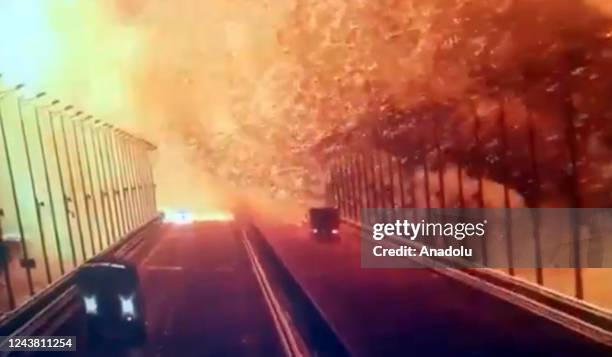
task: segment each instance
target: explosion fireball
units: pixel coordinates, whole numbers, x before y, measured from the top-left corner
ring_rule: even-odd
[[[552,149],[565,139],[563,121],[570,115],[580,120],[584,146],[580,148],[585,200],[592,205],[609,205],[612,151],[612,106],[607,97],[612,87],[612,8],[607,0],[577,0],[429,1],[403,0],[368,1],[308,0],[287,2],[118,0],[112,1],[40,0],[5,0],[0,7],[0,30],[4,37],[0,49],[0,71],[7,74],[9,82],[26,81],[31,87],[40,87],[106,119],[160,143],[157,174],[163,204],[178,205],[177,197],[208,197],[204,205],[223,204],[228,196],[217,194],[219,187],[240,187],[248,191],[304,200],[315,197],[329,153],[359,150],[387,150],[401,158],[411,151],[407,135],[429,133],[434,117],[440,117],[443,132],[454,132],[452,140],[461,142],[474,117],[481,118],[484,134],[480,156],[494,157],[498,154],[493,119],[499,112],[507,113],[513,156],[510,176],[490,159],[489,164],[469,166],[467,174],[482,173],[492,183],[508,183],[529,206],[564,203],[564,184],[553,180],[566,168],[556,165],[566,153],[549,149],[539,157],[545,187],[538,197],[530,193],[522,143],[514,141],[532,119],[539,130],[538,144]],[[453,150],[450,143],[446,144],[455,163],[480,162],[470,150]],[[382,135],[372,135],[370,128],[376,126]]]

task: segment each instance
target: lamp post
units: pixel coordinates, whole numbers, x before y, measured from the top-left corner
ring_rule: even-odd
[[[63,113],[60,111],[50,111],[49,116],[49,121],[52,138],[53,146],[59,178],[62,195],[67,229],[72,257],[73,268],[77,266],[76,252],[74,242],[74,236],[70,216],[71,214],[69,204],[73,199],[67,195],[67,191],[66,184],[64,180],[63,167],[59,153],[57,138],[54,122],[54,115]],[[68,106],[63,110],[68,110],[72,108],[72,106]]]
[[[107,235],[106,236],[107,244],[110,245],[112,237],[114,233],[114,225],[112,215],[112,210],[108,195],[108,183],[101,144],[98,129],[101,122],[100,120],[95,120],[92,129],[92,139],[96,161],[96,168],[98,175],[101,188],[101,197],[103,212],[103,218],[105,222]],[[108,213],[108,216],[105,214]]]
[[[146,169],[144,166],[143,155],[143,148],[144,142],[139,138],[135,139],[136,162],[138,166],[138,170],[140,179],[140,184],[142,200],[143,212],[143,224],[147,221],[148,217],[148,213],[149,209],[147,189]]]
[[[22,137],[26,156],[26,160],[34,203],[35,210],[42,250],[46,276],[48,284],[52,283],[52,278],[49,263],[47,249],[45,239],[45,233],[42,220],[41,209],[45,202],[40,201],[36,187],[30,152],[28,139],[27,137],[23,112],[23,105],[24,103],[39,99],[45,96],[46,92],[40,92],[34,98],[25,99],[23,96],[18,98],[18,111],[20,122]]]
[[[147,174],[150,193],[151,215],[155,215],[157,212],[156,191],[156,187],[154,179],[153,167],[148,155],[149,151],[156,150],[157,148],[156,146],[147,141],[145,141],[147,148],[145,149],[146,163],[146,172]]]
[[[20,206],[18,200],[13,169],[12,166],[10,153],[7,140],[6,130],[2,114],[2,109],[0,105],[0,132],[2,136],[3,146],[7,164],[13,199],[16,212],[16,216],[22,249],[25,259],[28,259],[27,247],[25,243],[25,238],[22,219],[21,221]],[[4,263],[5,273],[5,281],[7,288],[7,292],[9,300],[9,305],[12,310],[15,306],[15,300],[11,282],[10,279],[9,266],[5,258]],[[23,88],[24,84],[20,84],[12,89],[6,91],[0,92],[0,104],[4,98],[10,94]],[[26,275],[29,291],[32,296],[34,293],[30,268],[26,266]]]
[[[76,154],[78,173],[79,171],[79,176],[82,187],[82,195],[86,216],[88,231],[90,239],[91,246],[91,250],[92,256],[96,254],[94,239],[93,226],[91,218],[91,212],[89,202],[90,196],[87,191],[87,186],[84,173],[81,152],[79,146],[79,142],[77,132],[77,123],[82,114],[80,112],[70,118],[72,122],[72,131]],[[93,191],[93,185],[90,190]],[[84,140],[84,137],[81,138]],[[84,253],[84,247],[83,250]]]
[[[139,144],[140,144],[138,148],[139,152],[139,160],[142,171],[143,183],[143,188],[145,200],[145,222],[149,220],[153,214],[152,185],[152,178],[150,174],[150,167],[148,163],[147,150],[151,147],[149,143],[143,139],[138,139]]]
[[[96,222],[96,226],[98,237],[98,241],[100,250],[103,250],[103,235],[102,228],[100,224],[100,218],[98,212],[98,206],[96,198],[96,190],[94,186],[94,181],[92,171],[92,163],[90,160],[91,156],[87,138],[87,132],[85,129],[85,124],[90,122],[93,117],[89,115],[79,122],[79,126],[81,130],[81,135],[84,149],[85,161],[90,188],[91,194],[89,197],[93,206],[93,213],[95,217]],[[100,192],[100,185],[98,185],[98,192]],[[100,183],[99,180],[96,182]],[[95,152],[92,153],[95,155]]]
[[[128,147],[132,169],[133,181],[134,184],[133,189],[135,193],[137,205],[138,220],[138,224],[142,224],[145,220],[144,207],[144,203],[142,193],[141,174],[138,165],[138,159],[136,149],[136,138],[128,133],[129,143],[130,143]]]
[[[124,214],[128,229],[127,228],[128,233],[134,229],[135,225],[133,214],[133,207],[130,193],[129,184],[128,165],[125,154],[124,145],[125,145],[124,138],[124,133],[120,128],[115,128],[114,143],[117,159],[119,166],[119,170],[121,181],[121,187],[124,203]]]
[[[55,208],[53,191],[50,179],[47,157],[42,135],[42,131],[40,122],[39,109],[44,107],[35,107],[35,117],[38,139],[41,158],[42,160],[49,203],[56,247],[61,275],[63,275],[65,271],[60,240],[59,230]],[[60,101],[55,99],[48,108],[57,105]],[[48,115],[52,115],[49,112]]]
[[[128,212],[129,212],[128,216],[130,223],[130,229],[135,228],[137,224],[136,209],[136,198],[133,189],[133,180],[131,166],[131,161],[129,157],[128,146],[128,134],[124,131],[119,129],[119,140],[121,155],[123,163],[123,168],[125,180],[125,184],[124,191],[128,199],[129,203]]]
[[[75,108],[71,106],[64,108],[64,111],[60,115],[60,125],[62,136],[67,165],[71,195],[73,200],[77,229],[78,232],[81,251],[82,261],[87,261],[87,256],[85,246],[84,232],[82,227],[83,223],[81,219],[81,215],[80,206],[75,183],[75,177],[72,163],[73,161],[69,144],[68,134],[66,130],[66,119],[65,115],[73,110]],[[80,116],[84,113],[81,111],[77,111],[72,117],[68,117],[69,120]]]
[[[103,136],[108,165],[109,182],[113,199],[114,215],[117,232],[117,237],[120,238],[125,233],[122,227],[124,224],[120,211],[120,199],[117,181],[117,174],[116,170],[118,165],[115,159],[110,137],[112,129],[112,125],[104,123],[102,135]]]
[[[72,200],[74,205],[75,215],[82,257],[83,261],[87,260],[86,250],[85,252],[84,234],[82,226],[80,211],[79,200],[77,196],[74,175],[67,133],[66,131],[64,114],[72,110],[74,108],[65,108],[64,111],[60,115],[60,125],[62,136],[67,165]],[[78,111],[74,114],[74,118],[82,115],[83,111]]]
[[[154,146],[147,141],[141,138],[143,145],[141,149],[144,169],[144,172],[148,194],[147,201],[148,199],[148,218],[150,219],[154,214],[155,209],[154,198],[155,198],[154,191],[153,175],[152,170],[149,159],[148,153]]]
[[[113,229],[112,228],[113,238],[113,242],[117,240],[121,236],[119,218],[117,210],[117,204],[115,192],[112,167],[113,165],[111,161],[110,152],[107,144],[106,135],[108,124],[102,121],[99,122],[98,138],[99,148],[102,162],[103,173],[106,177],[107,193],[109,209],[109,216]]]
[[[106,127],[108,127],[107,139],[109,152],[111,158],[114,163],[112,167],[114,168],[112,176],[115,178],[115,194],[119,203],[118,212],[120,212],[122,235],[127,234],[128,230],[127,218],[126,214],[127,214],[125,205],[126,203],[125,196],[123,195],[122,184],[122,176],[121,163],[118,155],[116,141],[116,129],[110,124]]]

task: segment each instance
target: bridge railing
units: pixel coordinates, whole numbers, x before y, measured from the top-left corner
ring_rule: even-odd
[[[426,118],[429,122],[411,122],[411,135],[386,145],[379,143],[376,151],[355,150],[352,154],[335,158],[329,165],[329,188],[343,217],[356,221],[361,221],[362,208],[385,208],[394,210],[398,219],[407,212],[401,208],[443,209],[450,208],[497,208],[506,210],[506,261],[502,271],[511,276],[515,276],[574,297],[612,308],[612,289],[602,288],[612,277],[612,269],[598,269],[604,266],[589,266],[587,255],[595,249],[604,250],[596,245],[586,247],[590,242],[584,229],[596,220],[609,220],[608,214],[587,216],[583,213],[587,207],[597,207],[604,212],[609,205],[605,193],[597,193],[597,187],[606,187],[611,181],[604,175],[598,177],[596,170],[609,162],[596,162],[597,158],[587,148],[596,134],[572,118],[555,132],[544,126],[537,126],[528,115],[519,126],[507,124],[503,111],[498,118],[483,123],[477,116],[464,123],[433,116]],[[559,270],[543,264],[541,220],[537,212],[546,207],[569,208],[564,220],[568,228],[565,233],[570,266]],[[532,208],[528,246],[522,247],[521,253],[511,250],[519,233],[512,221],[512,214],[520,207]],[[480,266],[488,266],[486,252],[492,249],[488,240],[483,240]],[[531,267],[520,267],[519,254],[530,255]]]
[[[29,97],[21,94],[21,86],[9,88],[0,85],[0,275],[0,311],[9,311],[22,304],[32,296],[132,231],[143,225],[156,215],[155,189],[149,153],[156,148],[146,141],[69,106],[60,106],[59,101],[45,102],[46,94],[42,93]]]

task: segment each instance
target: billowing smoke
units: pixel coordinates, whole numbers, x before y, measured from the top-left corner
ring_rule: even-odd
[[[612,202],[609,185],[612,156],[611,126],[612,108],[607,94],[612,88],[612,24],[609,1],[508,0],[502,1],[416,1],[410,0],[368,1],[301,1],[291,14],[289,23],[278,38],[302,75],[295,81],[300,93],[296,106],[307,108],[304,116],[328,129],[328,143],[343,142],[342,147],[331,147],[332,152],[345,151],[347,140],[356,151],[366,143],[366,150],[381,149],[408,160],[416,154],[428,156],[433,173],[443,169],[435,154],[435,142],[444,149],[448,165],[462,164],[468,176],[505,184],[523,196],[529,205],[576,205],[568,195],[572,190],[568,173],[570,137],[576,137],[578,142],[573,150],[577,158],[578,184],[583,205],[608,207]],[[499,117],[506,121],[508,151],[501,146]],[[533,126],[537,159],[529,152],[527,140],[529,127]],[[570,121],[575,124],[575,135],[567,134]],[[540,185],[535,185],[533,167],[537,167]],[[474,129],[479,125],[479,143],[474,142]]]
[[[452,108],[453,118],[470,106],[484,118],[501,106],[515,113],[532,112],[545,128],[553,127],[559,106],[558,91],[567,90],[593,99],[577,102],[579,113],[604,119],[609,115],[609,50],[611,6],[604,0],[581,0],[427,1],[405,0],[368,1],[310,0],[281,2],[242,0],[218,1],[184,0],[171,1],[149,0],[80,1],[74,0],[5,0],[0,7],[0,29],[4,36],[0,48],[0,70],[35,87],[39,87],[97,115],[157,142],[163,150],[157,158],[157,179],[160,184],[161,206],[189,205],[176,197],[200,197],[201,204],[226,205],[224,188],[233,187],[289,199],[313,198],[321,178],[319,153],[343,149],[325,143],[366,123],[376,123],[390,113],[401,119],[428,108]],[[577,64],[563,62],[565,54],[574,50],[581,54]],[[386,147],[400,153],[403,147]],[[493,173],[488,179],[501,180]]]
[[[125,0],[105,1],[7,0],[0,5],[0,29],[4,35],[0,48],[0,72],[4,73],[3,86],[25,82],[31,94],[43,89],[54,97],[143,136],[159,144],[160,150],[156,158],[156,175],[161,207],[203,209],[207,206],[226,206],[230,204],[227,199],[237,186],[251,194],[272,191],[277,195],[289,196],[276,179],[268,180],[285,172],[286,151],[262,135],[273,132],[282,137],[283,119],[275,116],[272,108],[279,97],[284,97],[286,88],[275,86],[278,54],[276,35],[290,7],[248,1],[208,2],[185,0],[176,2]],[[249,126],[253,135],[243,135]],[[284,77],[286,83],[292,78]]]

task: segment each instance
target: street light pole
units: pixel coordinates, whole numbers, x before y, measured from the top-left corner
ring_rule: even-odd
[[[115,226],[112,209],[112,205],[110,201],[109,193],[110,189],[106,169],[106,165],[104,161],[104,157],[101,139],[100,139],[98,127],[94,125],[94,129],[92,133],[94,141],[94,146],[97,147],[97,152],[99,159],[99,167],[101,175],[101,183],[103,188],[102,193],[102,199],[106,198],[106,204],[104,205],[107,210],[108,216],[104,219],[108,218],[107,222],[110,224],[108,231],[107,242],[110,246],[112,240],[114,243]],[[100,120],[96,120],[93,124],[100,124],[102,122]]]
[[[60,114],[60,126],[64,145],[64,149],[66,157],[69,178],[70,188],[75,210],[76,221],[80,244],[83,261],[87,260],[84,241],[84,236],[81,222],[79,202],[76,192],[70,152],[68,140],[66,131],[65,126],[65,121],[64,112],[68,111],[69,109]],[[79,111],[74,115],[78,116],[83,113]]]
[[[143,197],[142,192],[142,177],[139,169],[137,151],[136,138],[130,135],[130,151],[131,159],[133,170],[136,198],[137,199],[139,219],[138,223],[143,224],[145,220],[144,205]]]
[[[93,117],[90,115],[78,122],[83,143],[85,162],[90,189],[91,194],[86,194],[86,198],[90,200],[93,205],[93,213],[95,217],[97,234],[98,238],[99,247],[100,251],[103,250],[103,239],[102,237],[103,233],[101,229],[99,218],[98,210],[98,206],[96,200],[95,190],[90,158],[91,157],[89,147],[87,141],[87,133],[85,129],[85,122],[89,121]],[[87,202],[86,207],[88,207],[89,200],[85,202]],[[76,120],[75,123],[76,126]]]
[[[138,139],[137,141],[139,145],[137,147],[138,162],[140,167],[142,179],[143,202],[144,208],[144,222],[147,222],[150,217],[151,209],[150,195],[148,173],[148,168],[146,163],[145,152],[146,148],[145,147],[146,143],[142,139]]]
[[[78,112],[75,116],[70,117],[72,124],[72,134],[76,155],[77,167],[80,181],[82,189],[81,192],[86,215],[86,219],[91,246],[91,254],[95,255],[96,251],[95,248],[93,228],[91,218],[91,213],[88,200],[88,196],[85,178],[83,169],[82,160],[77,133],[77,122],[82,113],[83,112]],[[82,240],[82,248],[85,261],[85,251],[83,239]]]
[[[105,239],[107,246],[110,245],[110,229],[108,225],[109,223],[106,213],[105,194],[104,187],[105,183],[103,181],[98,154],[96,135],[95,131],[96,129],[96,123],[93,123],[89,129],[92,146],[92,153],[94,160],[94,165],[96,177],[98,184],[98,189],[100,200],[100,206],[103,222],[104,233]]]
[[[152,146],[148,143],[148,147],[145,152],[146,160],[146,166],[149,184],[150,195],[151,207],[151,216],[157,214],[156,188],[152,163],[151,163],[149,155],[150,150],[154,150]]]
[[[36,187],[32,163],[29,146],[29,144],[26,133],[25,122],[23,112],[23,103],[29,101],[39,99],[46,95],[46,93],[42,92],[27,100],[20,96],[17,101],[18,107],[18,111],[23,142],[26,156],[26,160],[30,181],[32,191],[37,222],[40,237],[46,276],[48,285],[52,282],[52,278],[49,263],[47,249],[45,239],[45,233],[42,221],[41,208],[44,202],[40,201]]]
[[[134,157],[132,149],[133,143],[131,135],[125,132],[126,144],[127,162],[128,162],[130,181],[130,190],[133,202],[133,206],[134,226],[138,226],[141,222],[140,202],[137,188],[137,184],[136,171],[134,165]]]
[[[153,166],[149,156],[149,153],[152,151],[157,150],[157,147],[147,141],[147,144],[148,147],[145,153],[146,155],[146,159],[147,171],[149,179],[150,190],[152,209],[152,215],[157,215],[157,205],[156,186],[154,176]]]
[[[137,226],[136,207],[136,201],[134,193],[132,187],[133,182],[131,172],[131,161],[129,157],[128,147],[129,143],[126,141],[128,140],[126,131],[119,130],[120,140],[121,156],[123,159],[123,163],[125,179],[125,185],[124,191],[128,197],[129,203],[128,209],[129,213],[130,228],[133,230]]]
[[[16,217],[20,236],[20,240],[24,254],[24,258],[28,259],[28,255],[23,226],[21,218],[20,210],[15,183],[15,179],[11,161],[10,153],[7,140],[6,130],[3,118],[1,104],[0,107],[0,132],[2,136],[4,150],[8,169],[12,192],[16,213]],[[5,279],[9,301],[9,305],[11,309],[15,308],[15,300],[11,282],[8,262],[4,259]],[[30,295],[34,293],[31,273],[30,269],[26,265],[26,274]],[[4,98],[12,92],[20,90],[24,86],[21,84],[11,90],[2,92],[0,94],[0,105]]]
[[[123,179],[123,171],[122,164],[118,150],[118,130],[110,125],[109,136],[108,134],[109,144],[109,149],[112,157],[115,164],[116,192],[120,203],[120,209],[122,222],[123,234],[127,234],[130,230],[127,216],[127,207],[126,209],[127,202],[125,194]]]
[[[121,238],[124,233],[122,230],[123,221],[119,211],[120,202],[119,204],[119,190],[117,189],[116,164],[113,152],[109,138],[111,134],[111,128],[110,124],[105,124],[103,127],[102,138],[104,142],[108,166],[109,183],[111,188],[112,199],[114,211],[114,217],[116,225],[116,230],[117,238]]]
[[[50,180],[48,164],[47,159],[47,155],[45,155],[45,149],[42,136],[42,130],[41,128],[38,107],[35,107],[35,118],[40,152],[42,160],[48,197],[49,199],[49,203],[56,247],[61,275],[63,275],[65,271],[60,240],[59,231],[56,213],[55,209],[53,191]],[[50,105],[52,106],[60,102],[56,100]]]
[[[70,216],[71,212],[70,211],[69,204],[72,200],[67,194],[66,185],[64,181],[63,167],[59,153],[55,127],[54,122],[54,114],[60,113],[62,112],[49,112],[49,120],[50,128],[52,135],[52,139],[54,152],[56,160],[57,168],[63,200],[66,222],[67,229],[72,256],[73,267],[77,267],[76,253],[74,243],[74,238]]]

